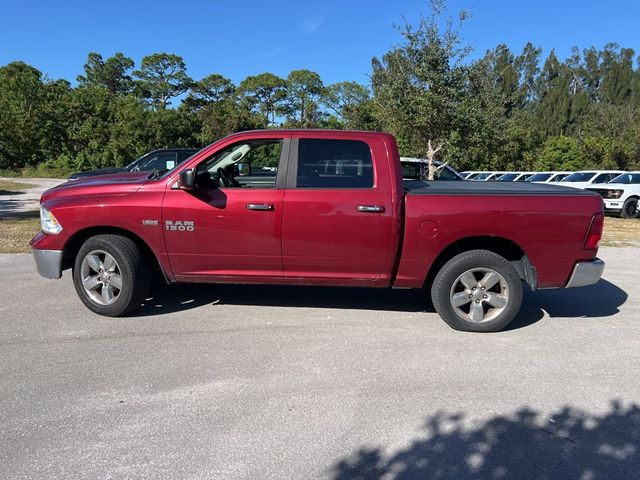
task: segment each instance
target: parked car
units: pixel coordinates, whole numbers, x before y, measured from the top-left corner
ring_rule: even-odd
[[[395,139],[387,133],[321,130],[263,130],[238,133],[219,140],[168,172],[153,174],[134,172],[81,179],[49,189],[41,196],[41,232],[30,242],[38,273],[49,278],[60,278],[64,270],[72,268],[73,283],[81,300],[92,312],[113,317],[131,312],[145,302],[153,275],[174,282],[251,283],[422,289],[427,286],[436,311],[453,329],[488,332],[502,329],[519,313],[525,281],[532,289],[591,285],[599,280],[605,264],[596,257],[604,223],[601,196],[585,190],[521,183],[417,182],[414,188],[403,183],[400,159]],[[270,180],[258,185],[246,180],[246,166],[255,163],[279,165]]]
[[[160,149],[151,151],[124,167],[111,167],[75,173],[69,176],[68,180],[76,180],[80,178],[118,173],[144,171],[169,170],[181,163],[188,158],[199,151],[199,149],[171,148],[173,149]]]
[[[483,171],[485,172],[477,172],[473,174],[466,178],[466,180],[475,181],[486,181],[489,177],[493,175],[493,172]]]
[[[408,180],[428,180],[428,166],[429,164],[427,159],[408,157],[400,157],[403,179]],[[455,181],[465,180],[458,172],[449,165],[437,160],[434,160],[434,165],[436,166],[436,170],[434,174],[434,180]]]
[[[481,173],[485,173],[484,172],[476,171],[464,171],[466,172],[461,172],[460,175],[466,180],[471,180],[471,178]]]
[[[526,180],[526,182],[539,183],[555,183],[559,182],[565,178],[573,172],[568,172],[540,172],[533,175]]]
[[[578,188],[586,188],[592,185],[599,184],[604,184],[608,183],[616,177],[625,172],[616,170],[614,171],[608,170],[590,170],[586,171],[581,171],[573,173],[564,178],[561,182],[562,185]]]
[[[635,171],[622,174],[614,178],[610,183],[602,185],[589,187],[586,189],[600,194],[603,198],[605,212],[611,214],[620,216],[624,218],[640,218],[638,204],[640,197],[640,171]]]
[[[496,181],[507,182],[524,182],[529,178],[534,175],[535,172],[507,172],[502,175],[496,179]]]

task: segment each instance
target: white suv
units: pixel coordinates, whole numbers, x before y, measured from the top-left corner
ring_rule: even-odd
[[[554,171],[552,172],[540,172],[536,173],[527,179],[526,182],[539,183],[556,183],[561,181],[568,176],[574,172],[558,171]]]
[[[577,188],[587,188],[596,184],[604,184],[608,183],[618,176],[624,173],[623,171],[595,170],[591,170],[587,171],[581,171],[571,174],[562,180],[559,184]]]
[[[614,178],[610,183],[604,185],[588,187],[588,190],[599,193],[604,199],[605,212],[618,215],[624,218],[639,218],[638,202],[640,198],[640,171],[635,171],[622,174]]]

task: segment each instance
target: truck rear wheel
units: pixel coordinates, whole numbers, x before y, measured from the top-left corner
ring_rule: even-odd
[[[98,235],[87,239],[80,249],[76,257],[73,272],[73,279],[75,288],[81,300],[90,310],[101,315],[110,316],[121,316],[139,307],[149,291],[150,274],[147,262],[137,245],[129,238],[117,235]]]
[[[523,295],[521,281],[515,269],[506,259],[495,253],[485,250],[472,250],[457,255],[447,262],[436,275],[431,291],[432,301],[437,312],[449,326],[457,330],[476,332],[491,332],[500,331],[510,323],[520,310]]]

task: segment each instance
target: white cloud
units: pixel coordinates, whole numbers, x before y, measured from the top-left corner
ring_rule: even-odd
[[[325,21],[325,16],[317,16],[312,18],[308,18],[302,21],[300,25],[303,31],[309,36],[313,35],[321,28]]]
[[[281,55],[282,54],[284,50],[281,48],[274,48],[265,52],[260,56],[263,58],[269,58]]]

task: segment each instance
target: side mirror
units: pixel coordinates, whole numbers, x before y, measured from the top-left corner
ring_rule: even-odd
[[[241,162],[234,164],[234,176],[246,176],[251,174],[251,164],[249,163],[244,162]]]
[[[179,184],[180,188],[186,190],[190,190],[194,189],[195,183],[195,170],[191,168],[181,170],[180,176],[180,180]]]

